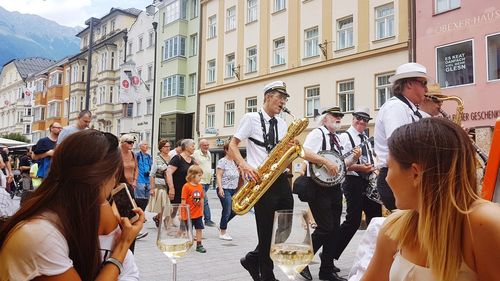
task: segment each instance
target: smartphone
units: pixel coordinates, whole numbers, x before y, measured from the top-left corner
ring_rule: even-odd
[[[113,188],[112,195],[113,201],[116,208],[120,217],[127,217],[132,223],[139,219],[139,215],[132,210],[137,207],[135,202],[130,194],[129,190],[126,184],[122,183],[114,189]]]

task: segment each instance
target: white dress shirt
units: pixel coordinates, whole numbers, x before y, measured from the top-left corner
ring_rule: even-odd
[[[255,169],[264,162],[268,155],[265,147],[263,147],[258,145],[247,139],[251,137],[256,140],[264,142],[260,116],[258,112],[254,112],[250,113],[247,113],[242,117],[237,130],[234,136],[241,141],[247,140],[247,163]],[[278,140],[280,140],[286,135],[287,129],[287,125],[285,121],[277,115],[275,116],[277,122]],[[262,112],[266,130],[266,134],[269,133],[269,120],[272,118],[261,108],[260,112]]]
[[[352,144],[347,133],[348,132],[351,136],[356,147],[357,146],[361,144],[361,139],[358,134],[363,134],[365,138],[365,140],[369,138],[368,137],[364,132],[361,133],[356,130],[353,126],[349,126],[351,127],[345,132],[339,135],[340,141],[341,144],[344,149],[345,152],[351,151],[353,148]],[[347,171],[347,175],[353,175],[358,176],[357,172],[351,171]],[[369,151],[368,152],[373,150],[369,141],[366,145]],[[365,164],[361,155],[360,160],[363,164]],[[349,156],[348,159],[353,157],[354,156]],[[366,164],[370,163],[369,162],[369,158],[368,161]]]
[[[305,140],[303,144],[303,147],[309,149],[314,152],[317,153],[320,151],[325,150],[331,150],[330,141],[330,137],[328,129],[327,129],[323,126],[322,126],[315,129],[314,129],[307,135]],[[309,162],[307,161],[303,161],[307,164],[306,171],[306,175],[310,177],[309,168]],[[323,149],[323,135],[324,133],[325,141],[325,149]],[[336,149],[334,151],[338,152]],[[339,143],[342,145],[340,141]]]
[[[414,113],[418,109],[411,101],[407,99],[411,107],[411,108],[396,97],[392,97],[381,107],[377,116],[375,124],[375,132],[374,136],[375,140],[375,149],[378,159],[378,168],[387,167],[388,147],[387,143],[388,139],[392,134],[394,130],[403,125],[411,123],[419,120],[419,117],[415,116]]]

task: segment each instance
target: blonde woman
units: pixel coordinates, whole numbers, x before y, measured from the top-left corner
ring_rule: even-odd
[[[137,185],[138,169],[138,165],[137,160],[133,151],[133,147],[136,139],[133,135],[129,134],[125,134],[120,137],[120,149],[122,157],[125,177],[127,179],[127,183],[131,185],[134,189]]]
[[[394,193],[396,206],[399,210],[388,217],[379,233],[374,255],[362,280],[382,280],[401,281],[406,280],[424,281],[440,280],[438,281],[500,280],[500,207],[496,204],[481,199],[477,192],[475,167],[476,163],[474,149],[465,131],[450,121],[443,118],[427,118],[396,129],[388,141],[389,152],[387,182]]]
[[[151,169],[150,174],[151,195],[149,203],[146,210],[157,214],[153,219],[158,228],[159,222],[159,218],[161,211],[163,207],[170,204],[170,199],[169,201],[166,180],[166,172],[170,159],[169,154],[171,145],[169,141],[165,139],[161,139],[158,144],[159,153],[157,155]]]

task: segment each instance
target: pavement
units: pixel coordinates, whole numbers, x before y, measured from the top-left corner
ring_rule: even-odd
[[[240,258],[257,245],[257,238],[254,214],[250,212],[242,216],[237,216],[229,222],[227,232],[233,237],[232,241],[219,240],[219,231],[217,227],[204,227],[202,243],[208,252],[199,254],[193,246],[184,257],[177,261],[177,281],[227,281],[231,280],[252,281],[250,275],[240,264]],[[147,220],[143,230],[150,234],[144,238],[135,242],[135,257],[140,273],[140,280],[153,281],[173,280],[173,265],[169,258],[157,249],[156,245],[157,229],[152,219],[153,213],[146,213]],[[365,230],[358,230],[339,260],[334,264],[341,269],[340,276],[347,278],[354,259],[358,244]],[[215,191],[211,189],[208,194],[212,220],[219,224],[222,207]],[[318,280],[319,264],[319,258],[317,253],[310,265],[310,270],[313,276],[314,280]],[[301,202],[294,194],[294,210],[307,209],[307,203]],[[274,271],[277,279],[283,281],[288,279],[276,265]],[[295,280],[306,280],[298,275]],[[342,220],[345,218],[345,205]]]

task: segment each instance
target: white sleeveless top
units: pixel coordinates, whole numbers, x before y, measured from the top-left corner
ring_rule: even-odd
[[[390,268],[389,281],[431,281],[436,280],[433,276],[430,268],[425,267],[417,265],[409,261],[402,256],[398,250],[394,257],[394,260]],[[456,281],[477,281],[477,275],[473,270],[468,267],[466,263],[462,261],[462,263]]]

